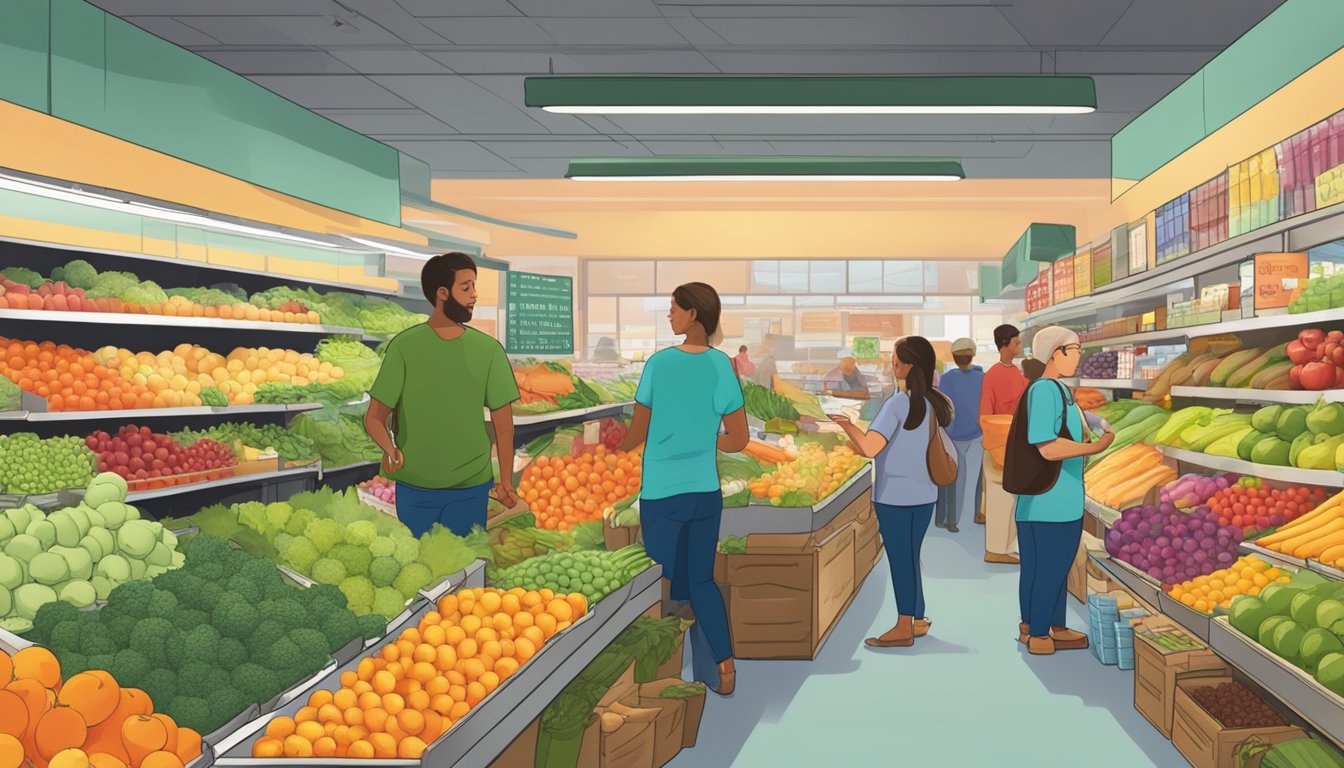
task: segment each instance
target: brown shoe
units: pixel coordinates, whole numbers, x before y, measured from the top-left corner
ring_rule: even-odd
[[[912,646],[917,635],[912,617],[901,615],[896,626],[879,637],[865,639],[865,646],[877,648],[904,647]]]
[[[1056,648],[1055,643],[1049,636],[1045,637],[1029,637],[1028,648],[1030,654],[1035,655],[1051,655],[1055,653]]]
[[[987,552],[984,557],[984,562],[999,564],[1010,564],[1015,565],[1020,564],[1020,560],[1017,556],[992,553]]]
[[[1089,645],[1088,637],[1083,633],[1063,627],[1051,627],[1050,636],[1056,649],[1061,650],[1087,649]]]
[[[715,689],[715,693],[721,696],[730,696],[734,692],[735,686],[735,668],[733,659],[730,658],[718,664],[718,668],[720,679],[719,687]]]
[[[973,522],[976,524],[985,524],[985,518],[983,514],[977,513],[974,518]]]
[[[930,619],[924,618],[926,619],[915,619],[913,623],[914,631],[914,637],[922,637],[928,634],[932,623]]]
[[[1022,644],[1027,644],[1030,636],[1030,628],[1028,623],[1019,623],[1019,633],[1018,642]]]

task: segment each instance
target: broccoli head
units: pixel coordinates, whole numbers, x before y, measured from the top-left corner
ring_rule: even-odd
[[[211,622],[223,636],[241,639],[251,636],[257,625],[259,618],[256,608],[241,597],[226,592],[218,601],[211,615]]]
[[[176,596],[169,591],[155,589],[148,602],[148,612],[150,617],[170,619],[174,618],[178,608],[178,601]]]
[[[304,537],[295,537],[282,553],[284,560],[291,566],[302,573],[307,573],[321,556],[321,554],[314,545],[312,541]]]
[[[369,579],[362,576],[350,576],[340,582],[339,589],[346,596],[347,604],[360,605],[372,605],[375,597],[375,586]]]
[[[220,637],[219,633],[212,625],[204,624],[194,628],[185,634],[185,644],[184,649],[187,659],[211,665],[217,663]]]
[[[432,581],[432,573],[427,566],[418,562],[405,565],[392,584],[392,588],[399,592],[407,600],[412,599],[423,588]]]
[[[285,527],[285,533],[296,537],[300,537],[304,535],[308,525],[316,519],[316,515],[312,510],[306,509],[295,509],[292,513]]]
[[[218,645],[217,656],[217,662],[220,668],[230,673],[247,660],[248,656],[245,645],[240,640],[233,638],[221,638]]]
[[[330,657],[330,651],[327,646],[326,637],[318,630],[306,627],[300,627],[290,630],[286,637],[296,645],[303,660],[302,666],[316,669],[326,664]]]
[[[360,636],[366,639],[382,638],[388,634],[388,622],[386,618],[377,614],[371,613],[357,617],[357,622],[360,632]]]
[[[344,529],[340,524],[333,520],[326,518],[316,518],[309,523],[304,532],[304,536],[310,540],[320,553],[325,554],[335,545],[344,541]]]
[[[378,534],[376,525],[372,522],[367,520],[360,520],[349,524],[345,530],[345,541],[350,544],[359,546],[367,550],[370,544],[376,539]]]
[[[273,671],[251,661],[240,664],[230,675],[234,688],[253,703],[262,703],[270,700],[284,689],[285,683],[279,680]]]
[[[196,596],[195,607],[204,612],[212,612],[217,605],[219,600],[227,592],[221,583],[213,581],[212,582],[202,583]]]
[[[184,609],[176,612],[172,619],[174,626],[181,631],[185,632],[209,622],[210,616],[204,611],[193,609]]]
[[[232,547],[226,540],[207,534],[201,534],[194,540],[187,557],[187,566],[194,570],[196,566],[201,566],[211,563],[225,564],[231,559]]]
[[[176,697],[178,686],[178,678],[175,672],[167,668],[159,667],[150,670],[142,679],[140,687],[150,698],[156,704],[156,708],[162,706],[161,702],[169,702]]]
[[[205,692],[230,685],[230,675],[211,663],[197,662],[192,662],[183,666],[179,671],[180,693],[184,693],[189,690],[194,691]]]
[[[404,566],[414,562],[419,558],[419,542],[408,534],[394,536],[395,549],[393,553],[393,557]]]
[[[139,621],[129,616],[115,616],[101,615],[101,628],[121,646],[129,645],[131,634],[137,625]]]
[[[148,618],[137,623],[131,633],[129,640],[129,647],[148,659],[158,660],[165,658],[167,639],[175,633],[172,623],[165,619],[159,618]]]
[[[338,585],[346,578],[347,574],[344,566],[340,561],[325,557],[315,561],[309,574],[310,578],[319,583],[333,585]]]
[[[180,602],[187,604],[194,603],[196,595],[200,587],[204,582],[197,576],[187,571],[180,569],[176,569],[163,574],[154,580],[154,586],[159,589],[167,591],[177,596]]]
[[[342,609],[327,616],[320,627],[327,643],[327,649],[330,653],[334,653],[357,637],[361,637],[361,629],[355,617],[349,611]]]
[[[112,665],[115,657],[114,654],[100,654],[102,655],[87,656],[87,670],[105,670]]]
[[[294,597],[288,597],[284,599],[268,599],[258,605],[258,611],[263,625],[269,622],[273,622],[283,626],[298,626],[306,623],[308,610]]]
[[[111,667],[108,671],[122,687],[139,687],[142,682],[151,669],[151,664],[149,660],[136,651],[128,649],[122,649],[114,655]]]
[[[315,615],[320,615],[332,612],[346,611],[348,605],[348,601],[343,592],[337,587],[330,585],[319,585],[312,586],[303,596],[311,612]]]
[[[180,696],[172,700],[164,710],[180,726],[191,728],[201,733],[209,733],[212,727],[217,725],[213,722],[209,705],[206,699],[193,696]]]
[[[379,535],[369,545],[369,551],[374,558],[387,557],[391,557],[394,553],[396,549],[396,544],[392,537],[388,536]]]
[[[139,619],[146,619],[150,617],[150,605],[156,590],[152,583],[147,581],[130,581],[117,586],[109,594],[107,604],[100,612],[106,616],[117,615],[124,615]]]
[[[88,262],[82,259],[75,259],[64,266],[64,279],[71,287],[87,290],[93,287],[98,274],[97,270]]]
[[[89,658],[81,654],[71,652],[67,653],[62,652],[58,656],[58,660],[60,664],[63,676],[67,679],[78,673],[94,669],[89,662]]]
[[[294,512],[293,507],[286,502],[276,502],[266,505],[265,514],[270,530],[284,532],[288,523]]]
[[[304,666],[305,660],[302,653],[297,645],[287,637],[283,637],[264,650],[259,659],[263,665],[274,672],[286,672],[300,669]]]
[[[210,712],[210,718],[213,724],[227,723],[246,709],[251,704],[244,695],[233,687],[231,682],[227,685],[210,691],[206,697]],[[214,724],[215,729],[220,726]]]
[[[116,653],[119,649],[119,644],[105,633],[92,626],[86,626],[81,636],[79,650],[83,654],[88,656],[111,655]]]
[[[405,608],[406,600],[399,591],[390,587],[376,588],[374,600],[371,606],[372,613],[382,616],[389,620],[400,614]]]
[[[49,642],[54,628],[62,623],[79,620],[81,612],[72,605],[64,601],[56,601],[41,605],[33,619],[33,628],[28,637],[36,642],[44,644]]]
[[[261,602],[262,598],[262,588],[255,582],[240,573],[229,579],[226,585],[227,592],[242,598],[249,603],[254,604]],[[273,573],[278,573],[272,566],[269,570]]]
[[[348,543],[335,545],[328,553],[327,557],[341,562],[348,576],[363,576],[368,574],[372,558],[367,547]]]
[[[269,647],[284,636],[290,625],[285,622],[273,620],[262,620],[251,636],[246,640],[245,645],[249,650],[252,657],[257,658]]]
[[[374,559],[369,568],[369,580],[377,587],[386,587],[391,585],[401,571],[402,566],[396,559],[390,556],[382,556]]]
[[[68,652],[80,652],[83,637],[87,624],[77,618],[73,620],[63,622],[55,626],[46,641],[47,645],[57,653]]]

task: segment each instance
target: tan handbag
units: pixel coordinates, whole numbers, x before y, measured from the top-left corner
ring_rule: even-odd
[[[943,428],[938,423],[934,410],[930,404],[926,412],[926,417],[930,423],[930,438],[926,456],[926,463],[930,478],[936,486],[945,487],[952,485],[958,476],[958,465],[955,447]]]

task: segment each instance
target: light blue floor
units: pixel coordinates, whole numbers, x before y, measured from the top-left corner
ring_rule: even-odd
[[[684,751],[669,764],[675,768],[710,768],[714,766],[794,766],[901,765],[1129,768],[1136,766],[1183,767],[1189,763],[1133,707],[1133,673],[1101,665],[1089,651],[1060,652],[1051,657],[1031,657],[1017,642],[1017,567],[983,563],[983,527],[968,523],[956,535],[931,527],[922,555],[925,590],[932,631],[912,648],[874,651],[863,647],[863,638],[885,632],[895,621],[895,605],[885,557],[872,573],[814,661],[738,661],[737,692],[727,700],[710,694],[696,748]],[[1086,631],[1086,610],[1070,597],[1070,626]]]

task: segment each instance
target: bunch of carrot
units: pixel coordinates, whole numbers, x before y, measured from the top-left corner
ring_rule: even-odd
[[[1282,526],[1274,532],[1256,540],[1256,544],[1270,550],[1301,559],[1310,559],[1337,568],[1344,568],[1344,491],[1327,500],[1312,511],[1293,521]]]

